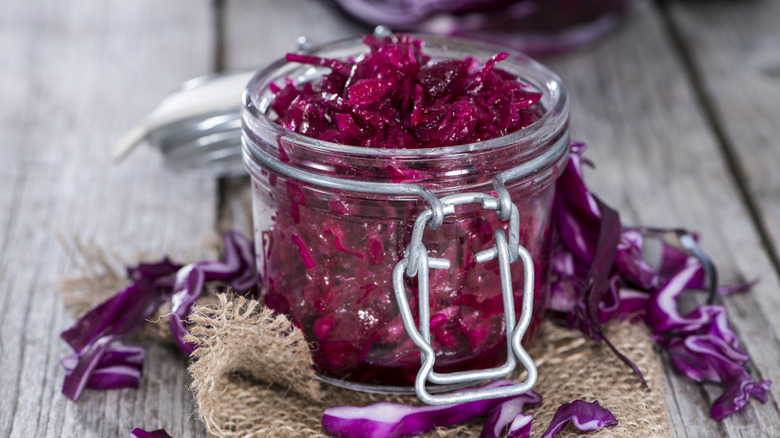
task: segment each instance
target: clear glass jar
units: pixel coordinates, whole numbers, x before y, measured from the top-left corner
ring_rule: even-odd
[[[429,204],[416,195],[369,194],[303,182],[266,164],[271,162],[312,175],[338,178],[343,181],[418,184],[431,190],[437,197],[466,192],[494,193],[492,183],[497,174],[538,159],[556,145],[566,144],[542,165],[532,167],[506,186],[520,213],[520,242],[533,256],[535,273],[533,317],[523,343],[531,340],[544,316],[549,294],[549,262],[552,230],[550,213],[556,180],[568,157],[568,99],[563,85],[552,72],[521,54],[484,43],[442,37],[414,36],[425,41],[425,52],[434,59],[462,59],[469,55],[483,62],[502,50],[511,55],[499,65],[543,94],[541,102],[546,114],[530,126],[504,137],[473,144],[441,148],[394,150],[346,146],[312,139],[283,129],[271,119],[269,84],[291,78],[296,82],[316,81],[328,69],[279,61],[255,75],[246,88],[243,105],[243,150],[245,163],[251,176],[255,239],[261,293],[268,306],[289,316],[313,347],[315,366],[321,378],[349,387],[382,391],[410,390],[420,364],[420,352],[405,332],[393,294],[392,273],[410,241],[413,222]],[[494,245],[493,229],[507,227],[492,212],[470,204],[457,207],[438,230],[426,229],[423,240],[430,256],[450,259],[450,270],[432,269],[430,277],[430,322],[437,372],[482,369],[502,364],[506,359],[506,335],[497,260],[476,264],[473,255]],[[366,50],[359,38],[330,44],[313,50],[312,55],[330,58],[357,57]],[[523,271],[520,262],[511,265],[516,313],[521,310]],[[406,288],[413,315],[417,313],[416,278],[406,279]]]

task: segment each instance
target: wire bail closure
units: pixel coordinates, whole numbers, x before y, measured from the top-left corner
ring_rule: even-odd
[[[415,381],[415,392],[422,402],[432,405],[441,405],[509,396],[525,393],[535,385],[538,373],[535,364],[521,344],[522,339],[530,323],[533,309],[534,277],[533,261],[528,251],[519,244],[519,210],[512,201],[504,183],[526,172],[525,165],[497,175],[494,184],[499,199],[483,193],[466,193],[439,198],[423,187],[414,185],[408,186],[431,205],[419,215],[415,222],[410,243],[406,250],[404,258],[397,263],[393,273],[393,286],[400,314],[407,333],[421,351],[422,364]],[[469,203],[480,203],[483,209],[491,209],[501,221],[509,221],[509,239],[501,228],[494,231],[496,245],[475,255],[476,263],[485,263],[498,257],[507,337],[507,360],[504,365],[490,369],[443,374],[434,372],[435,353],[431,345],[429,299],[429,268],[440,269],[450,269],[450,263],[448,259],[430,258],[422,241],[423,232],[428,225],[434,230],[442,227],[444,216],[455,214],[455,206]],[[447,394],[431,395],[426,388],[426,382],[443,385],[475,382],[503,377],[515,370],[518,359],[528,372],[525,382],[516,385]],[[518,259],[522,260],[524,272],[523,301],[520,321],[515,325],[514,295],[509,265]],[[410,277],[418,276],[418,300],[420,332],[415,326],[404,285],[404,272]],[[374,31],[375,37],[380,38],[392,33],[388,27],[377,26]],[[307,51],[310,45],[306,38],[298,38],[298,50]],[[359,189],[372,192],[364,182]]]
[[[533,306],[533,294],[534,276],[533,261],[528,251],[519,244],[519,212],[517,206],[509,200],[509,223],[509,239],[501,228],[494,231],[496,245],[475,255],[475,262],[482,263],[498,258],[507,338],[507,360],[504,365],[489,369],[442,374],[432,371],[435,364],[435,353],[431,345],[429,295],[429,269],[450,269],[450,260],[429,257],[422,241],[423,232],[428,225],[436,229],[435,205],[421,212],[415,222],[410,243],[406,250],[405,257],[397,263],[393,273],[393,283],[395,295],[404,326],[411,339],[421,351],[422,364],[415,381],[415,391],[420,400],[431,405],[440,405],[503,397],[525,393],[533,387],[537,379],[536,365],[520,343],[530,323]],[[524,382],[516,385],[444,394],[432,395],[427,391],[426,382],[442,385],[470,383],[503,377],[515,370],[518,361],[527,369],[527,377]],[[498,217],[502,208],[499,199],[485,193],[463,193],[440,198],[440,203],[444,216],[454,214],[456,205],[479,203],[483,209],[491,209]],[[524,277],[522,309],[519,321],[515,324],[514,297],[510,267],[518,258],[522,260]],[[406,294],[404,282],[404,273],[410,277],[418,276],[419,331],[416,326]]]

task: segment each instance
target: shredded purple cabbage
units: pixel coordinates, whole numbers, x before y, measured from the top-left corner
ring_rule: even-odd
[[[515,414],[510,418],[497,414],[496,419],[492,417],[491,428],[496,427],[502,430],[526,405],[539,403],[542,399],[537,393],[529,393],[501,399],[492,399],[441,406],[414,406],[383,402],[364,407],[344,406],[325,409],[322,419],[323,429],[326,433],[343,438],[370,436],[380,438],[391,438],[415,436],[438,427],[461,423],[490,415],[496,408],[508,403],[515,403],[510,407],[505,408],[508,414]],[[515,384],[508,380],[497,380],[484,387],[497,387]]]
[[[707,286],[704,268],[699,260],[667,240],[662,240],[661,261],[655,269],[642,257],[645,239],[658,237],[666,233],[624,228],[610,210],[587,190],[582,175],[584,144],[572,144],[569,164],[558,182],[553,213],[557,220],[557,238],[552,261],[553,283],[550,309],[559,321],[578,329],[598,342],[603,340],[641,376],[633,363],[616,351],[601,330],[601,324],[612,319],[640,319],[650,328],[658,343],[668,349],[672,364],[685,376],[694,380],[720,383],[724,388],[723,394],[713,402],[711,416],[719,420],[743,408],[752,396],[764,403],[770,384],[769,380],[756,381],[744,368],[750,357],[741,349],[738,338],[729,325],[725,308],[717,305],[703,305],[685,314],[680,311],[677,301],[686,290],[702,289]],[[754,282],[749,282],[717,289],[719,294],[734,293],[748,289]]]
[[[692,380],[718,382],[725,389],[710,409],[712,417],[720,420],[744,407],[752,397],[765,403],[771,382],[755,380],[746,369],[749,358],[728,322],[725,307],[707,304],[683,314],[677,303],[683,292],[707,287],[705,270],[698,259],[665,240],[657,268],[644,259],[645,239],[659,237],[651,231],[623,227],[618,213],[593,195],[585,186],[583,172],[585,144],[572,143],[569,163],[557,183],[554,202],[555,240],[550,266],[553,276],[550,309],[558,321],[578,329],[597,342],[604,342],[642,378],[636,366],[613,346],[603,333],[602,324],[613,319],[640,319],[650,328],[659,344],[667,348],[671,362],[681,373]],[[370,36],[365,39],[372,51],[360,61],[324,59],[302,54],[289,54],[287,60],[325,66],[332,70],[316,88],[311,84],[274,86],[273,108],[280,124],[293,131],[327,141],[371,147],[402,148],[432,147],[471,143],[501,136],[532,124],[541,114],[537,104],[540,96],[494,65],[507,55],[499,53],[481,67],[474,59],[430,63],[419,42],[403,34],[380,41]],[[207,282],[222,281],[241,291],[256,287],[252,243],[238,233],[225,234],[225,260],[179,265],[167,259],[128,270],[130,285],[83,316],[61,336],[75,352],[61,361],[66,374],[62,393],[76,401],[84,388],[138,387],[145,351],[140,347],[113,344],[139,328],[165,301],[171,304],[170,326],[176,345],[189,355],[195,346],[184,342],[187,317]],[[521,396],[436,407],[381,403],[366,407],[339,407],[326,409],[321,423],[325,432],[341,436],[411,436],[439,427],[487,416],[482,437],[527,437],[533,417],[523,412],[527,405],[541,402],[540,395],[530,392]],[[289,234],[290,248],[310,271],[327,262],[329,251],[351,255],[362,262],[366,276],[383,264],[387,243],[376,230],[366,229],[360,245],[338,225],[323,223],[317,234],[323,241],[315,248],[297,233]],[[459,327],[445,325],[460,306],[468,307],[467,296],[455,305],[438,310],[431,317],[431,330],[443,345],[456,342],[453,335],[459,328],[472,350],[479,350],[494,328],[488,312],[463,313]],[[326,361],[324,368],[338,368],[355,359],[354,345],[327,341],[334,331],[351,329],[348,325],[340,327],[325,309],[333,304],[335,289],[312,303],[323,316],[312,323]],[[555,436],[570,422],[583,432],[617,424],[614,416],[598,404],[579,400],[560,406],[544,437]],[[305,222],[300,206],[305,200],[299,186],[286,185],[291,204],[290,218],[277,217],[277,221]],[[417,178],[410,169],[389,166],[383,170],[401,182]],[[382,288],[364,288],[348,283],[339,286],[365,300]],[[383,343],[405,335],[397,320],[388,325]],[[719,288],[717,293],[725,295],[749,289],[753,282]],[[163,430],[148,432],[135,428],[132,437],[169,436]],[[269,295],[267,305],[282,312],[290,305]],[[274,240],[265,235],[260,246],[269,258]],[[367,337],[355,341],[365,349],[381,339]],[[346,206],[334,200],[330,206],[333,213],[345,213]],[[474,228],[475,235],[485,235],[491,224],[484,223]],[[498,381],[489,385],[504,385],[512,382]]]
[[[552,438],[562,431],[569,422],[581,431],[595,431],[600,430],[605,427],[617,426],[618,422],[611,412],[599,405],[598,400],[591,403],[580,400],[575,400],[575,401],[561,405],[557,410],[550,424],[542,436],[542,438]]]
[[[749,358],[748,354],[742,350],[737,336],[729,326],[725,308],[717,305],[704,305],[684,315],[680,313],[677,302],[678,298],[691,284],[700,268],[699,262],[694,258],[689,258],[679,271],[669,278],[658,290],[654,291],[647,307],[647,323],[656,335],[658,343],[668,348],[672,364],[685,376],[696,381],[709,381],[723,384],[724,393],[712,403],[711,416],[716,419],[721,419],[743,408],[752,396],[764,403],[771,383],[768,381],[757,381],[750,376],[745,368]]]
[[[323,430],[328,434],[344,438],[371,436],[377,438],[395,438],[416,436],[436,428],[465,422],[478,418],[487,417],[479,438],[529,438],[534,415],[524,413],[527,407],[541,402],[543,398],[532,390],[524,394],[508,397],[440,406],[416,406],[382,402],[363,407],[346,406],[327,408],[322,417]],[[617,421],[611,413],[596,402],[590,403],[580,400],[567,403],[559,407],[543,437],[555,437],[570,422],[581,431],[593,431],[616,425]],[[484,387],[496,387],[514,385],[512,381],[503,379],[492,382]]]
[[[103,358],[111,349],[113,342],[130,334],[143,324],[168,298],[167,285],[169,281],[166,277],[173,274],[178,267],[166,259],[157,264],[143,264],[131,271],[131,277],[138,278],[122,291],[86,313],[70,328],[61,334],[62,339],[74,349],[74,357],[65,361],[72,366],[67,372],[63,385],[63,394],[73,400],[77,400],[92,375],[98,368]]]
[[[204,282],[219,281],[230,283],[237,291],[248,291],[256,287],[252,242],[239,233],[229,232],[224,235],[225,255],[224,261],[203,262],[185,266],[178,265],[166,258],[157,263],[143,263],[127,271],[131,282],[126,288],[86,313],[60,335],[75,353],[63,359],[61,363],[66,372],[62,393],[74,401],[78,399],[84,388],[107,389],[138,386],[143,365],[144,351],[142,347],[114,345],[114,342],[134,332],[166,302],[171,302],[171,316],[170,323],[175,343],[187,354],[191,353],[193,347],[182,339],[188,332],[184,323],[194,302],[202,291]]]
[[[621,273],[631,280],[642,283],[652,282],[653,278],[646,273],[650,267],[636,253],[635,235],[624,236],[618,213],[594,196],[585,186],[582,172],[584,143],[571,143],[569,163],[557,182],[553,211],[557,234],[557,243],[553,248],[552,278],[553,288],[550,310],[554,311],[559,321],[578,329],[597,342],[605,342],[623,362],[629,365],[644,382],[641,372],[631,361],[619,352],[603,334],[601,323],[611,320],[618,308],[619,298],[619,281]]]
[[[146,431],[140,428],[136,428],[131,431],[130,436],[132,438],[172,438],[164,429],[160,429],[152,431]]]
[[[108,389],[129,387],[134,389],[139,386],[145,353],[143,347],[119,345],[111,345],[98,360],[98,361],[85,383],[85,387],[95,389]],[[72,373],[76,368],[79,362],[79,358],[75,353],[62,359],[61,364],[67,373]]]
[[[542,396],[532,391],[526,393],[509,399],[504,401],[491,410],[480,434],[480,438],[501,438],[505,429],[509,426],[507,432],[507,437],[527,438],[530,434],[532,420],[533,416],[529,414],[524,414],[525,408],[529,405],[534,405],[542,402]]]

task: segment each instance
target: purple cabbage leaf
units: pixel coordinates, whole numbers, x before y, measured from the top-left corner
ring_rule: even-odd
[[[561,405],[557,410],[550,424],[542,436],[542,438],[553,438],[564,429],[570,421],[579,431],[595,431],[600,430],[605,427],[617,426],[618,422],[610,411],[600,406],[597,400],[591,403],[580,400],[575,401]]]
[[[479,438],[529,438],[534,415],[524,413],[526,407],[540,403],[543,399],[539,394],[530,391],[524,394],[498,399],[494,399],[440,406],[416,406],[382,402],[363,407],[345,406],[328,408],[323,415],[322,422],[323,430],[330,435],[345,438],[370,436],[376,438],[395,438],[416,436],[439,427],[461,423],[483,417],[487,417]],[[596,402],[590,403],[580,400],[563,405],[558,409],[543,437],[555,437],[570,422],[581,431],[593,431],[619,424],[614,416]],[[515,383],[508,380],[497,380],[485,386],[492,387],[511,385]]]
[[[322,427],[326,433],[344,438],[370,436],[378,438],[393,438],[415,436],[438,427],[461,423],[490,415],[496,408],[520,399],[520,401],[507,408],[504,415],[499,414],[487,424],[488,432],[483,431],[483,436],[491,436],[490,431],[503,428],[516,417],[518,409],[522,410],[524,406],[541,402],[541,397],[537,394],[531,392],[506,398],[482,400],[442,406],[416,406],[385,402],[376,403],[365,407],[345,406],[327,408],[322,416]],[[513,385],[514,382],[507,380],[497,380],[484,387],[495,387]]]
[[[681,246],[682,236],[696,243],[696,236],[683,230],[658,230],[625,228],[607,213],[611,211],[586,189],[582,172],[584,145],[573,143],[570,160],[557,185],[554,206],[557,237],[552,256],[552,293],[550,309],[557,321],[578,329],[598,342],[604,340],[619,357],[638,371],[628,359],[618,353],[601,331],[601,324],[612,319],[635,319],[644,322],[650,329],[658,344],[668,349],[671,362],[681,374],[696,381],[708,381],[721,384],[725,392],[712,404],[711,417],[720,420],[744,407],[752,397],[764,402],[770,386],[770,381],[756,381],[745,369],[750,357],[741,347],[737,336],[729,325],[726,309],[721,305],[705,304],[686,313],[679,308],[678,300],[686,291],[706,289],[712,286],[719,296],[748,290],[756,282],[746,282],[720,288],[709,284],[707,272],[700,258]],[[653,239],[661,242],[660,260],[654,268],[644,257],[644,244]]]
[[[143,347],[118,345],[111,345],[99,358],[95,366],[84,383],[85,387],[94,389],[135,388],[139,386],[145,353]],[[67,373],[72,373],[80,361],[75,353],[62,359],[60,363]]]
[[[526,393],[509,399],[492,409],[483,427],[480,438],[500,438],[504,430],[509,426],[506,437],[525,438],[529,437],[533,416],[529,414],[524,414],[525,406],[539,404],[542,400],[542,396],[532,391]]]
[[[623,238],[623,228],[620,222],[619,214],[589,192],[585,184],[582,170],[585,162],[582,156],[586,146],[582,143],[571,143],[569,163],[557,182],[553,210],[558,242],[553,255],[553,292],[551,309],[559,322],[578,329],[598,343],[604,341],[622,361],[631,367],[644,383],[644,378],[636,365],[616,349],[602,331],[602,323],[611,320],[619,308],[619,285],[620,273],[618,259],[624,264],[637,252],[630,247],[636,244],[636,239]],[[645,272],[648,268],[642,264],[638,269],[627,270],[638,282],[653,281]],[[564,280],[563,285],[556,285],[558,277]],[[557,296],[563,291],[565,296]],[[556,271],[562,267],[564,271]]]
[[[204,282],[213,281],[228,282],[236,288],[254,286],[254,259],[251,241],[239,233],[229,232],[224,235],[225,257],[221,262],[203,262],[185,266],[174,263],[166,258],[156,263],[142,263],[128,270],[129,285],[118,293],[87,312],[68,329],[61,333],[61,338],[75,351],[60,362],[66,372],[62,393],[75,402],[85,388],[108,389],[138,386],[143,365],[144,351],[142,347],[114,345],[116,341],[133,333],[150,318],[166,302],[172,303],[171,326],[175,343],[188,355],[193,347],[182,340],[187,331],[184,323],[203,287]]]
[[[132,438],[173,438],[163,429],[159,429],[151,431],[147,431],[139,428],[136,428],[131,431],[130,436]]]

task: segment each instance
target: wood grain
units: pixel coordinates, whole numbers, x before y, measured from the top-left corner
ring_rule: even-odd
[[[733,171],[738,176],[747,206],[762,233],[764,248],[773,260],[775,270],[780,269],[779,245],[780,233],[780,177],[775,168],[780,159],[780,150],[777,146],[777,115],[780,110],[780,29],[777,24],[780,19],[780,2],[760,0],[742,3],[718,2],[709,7],[693,2],[670,2],[667,14],[676,31],[681,53],[686,61],[712,128]],[[766,356],[775,363],[769,370],[761,369],[756,370],[775,382],[773,389],[776,404],[778,391],[777,356],[771,353],[776,352],[780,330],[780,322],[773,311],[780,303],[777,287],[762,287],[755,290],[756,302],[739,301],[731,316],[749,340],[752,356]],[[763,436],[780,436],[780,423],[776,418],[765,421],[760,418]],[[744,433],[744,427],[733,426],[727,433]]]
[[[724,149],[733,160],[733,166],[744,178],[745,187],[755,204],[759,219],[766,228],[771,249],[777,255],[780,237],[780,175],[775,168],[780,159],[780,150],[777,146],[777,126],[780,101],[780,2],[768,0],[757,0],[750,2],[720,2],[707,6],[692,2],[670,2],[669,14],[680,36],[681,48],[690,61],[692,74],[698,81],[704,102],[710,113],[712,126],[719,131]]]
[[[225,66],[229,69],[252,67],[258,68],[284,56],[288,52],[296,49],[296,42],[301,35],[314,44],[321,44],[339,39],[359,36],[371,31],[370,27],[353,22],[338,13],[325,2],[317,0],[288,0],[281,2],[270,0],[225,0]]]
[[[206,436],[202,427],[195,422],[183,359],[162,347],[150,347],[141,390],[87,391],[77,404],[59,394],[64,375],[57,361],[69,352],[58,333],[73,322],[54,289],[59,277],[73,273],[74,268],[57,243],[57,235],[87,237],[120,253],[180,251],[197,246],[191,239],[214,229],[215,181],[183,179],[164,170],[156,153],[143,149],[120,167],[109,162],[111,145],[120,135],[154,106],[160,98],[184,79],[209,72],[213,62],[213,33],[211,4],[208,0],[167,2],[82,0],[66,2],[42,1],[2,2],[0,14],[0,52],[4,54],[0,69],[0,93],[3,97],[0,113],[0,159],[3,168],[0,178],[0,329],[0,386],[4,394],[0,401],[0,437],[127,436],[133,427],[151,428],[164,427],[175,436]]]

